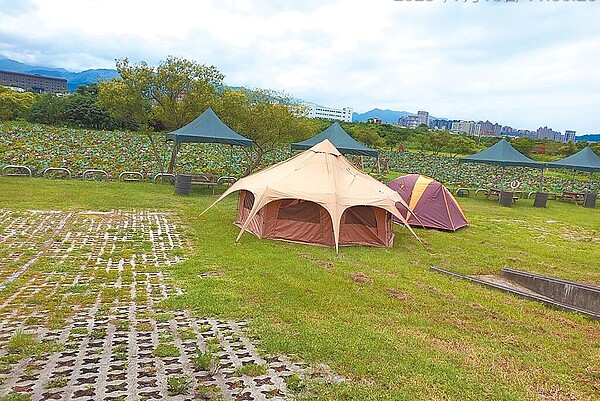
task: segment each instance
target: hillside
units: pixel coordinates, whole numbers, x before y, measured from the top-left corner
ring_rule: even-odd
[[[599,142],[600,142],[600,134],[587,134],[585,135],[577,136],[576,139],[578,141]]]
[[[358,113],[354,112],[352,122],[363,122],[370,118],[378,118],[382,120],[382,122],[389,123],[396,123],[400,117],[401,117],[413,114],[406,111],[396,111],[388,109],[384,110],[377,108],[371,110],[364,113]]]
[[[0,59],[0,70],[28,73],[67,79],[67,88],[72,92],[76,90],[79,86],[119,77],[118,71],[111,69],[92,69],[79,72],[72,72],[62,68],[56,68],[30,65],[13,60],[7,59]]]

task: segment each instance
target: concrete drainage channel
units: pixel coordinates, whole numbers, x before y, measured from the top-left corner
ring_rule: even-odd
[[[174,313],[160,310],[155,304],[170,296],[181,292],[160,267],[180,262],[184,242],[168,214],[143,211],[78,212],[35,211],[21,212],[0,210],[0,379],[0,397],[12,393],[22,393],[34,400],[100,400],[105,401],[166,399],[285,400],[289,392],[286,384],[307,374],[306,365],[283,356],[261,357],[243,329],[247,322],[194,317],[184,311]]]
[[[430,269],[437,272],[459,278],[515,295],[519,297],[544,303],[550,307],[583,314],[594,320],[600,320],[600,287],[593,286],[522,271],[506,268],[502,269],[502,276],[467,276],[431,266]]]

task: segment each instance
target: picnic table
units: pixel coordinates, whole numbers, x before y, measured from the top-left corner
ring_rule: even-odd
[[[237,178],[229,176],[225,176],[217,177],[216,175],[206,174],[191,174],[192,178],[191,185],[203,185],[211,188],[214,195],[216,185],[217,186],[229,186],[236,182]]]
[[[477,189],[474,196],[477,197],[478,192],[483,192],[487,200],[491,197],[495,198],[496,199],[500,199],[501,195],[501,193],[505,193],[510,192],[513,194],[512,197],[512,202],[515,203],[519,198],[521,194],[522,196],[522,191],[506,191],[495,188],[486,189],[484,188],[479,188],[481,189]]]
[[[568,191],[563,191],[563,192],[557,199],[557,200],[564,201],[572,201],[577,204],[584,201],[585,193]]]

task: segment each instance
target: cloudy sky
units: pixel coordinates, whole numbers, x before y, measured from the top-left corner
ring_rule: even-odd
[[[225,74],[228,85],[267,88],[285,92],[298,98],[337,108],[349,106],[359,113],[375,108],[410,111],[426,110],[435,116],[460,119],[489,120],[518,128],[536,129],[546,125],[560,131],[575,129],[578,134],[600,132],[600,1],[450,0],[411,1],[377,0],[167,0],[0,0],[0,56],[32,64],[60,67],[75,71],[93,68],[115,68],[114,60],[127,57],[132,62],[146,61],[156,66],[169,55],[214,65]]]

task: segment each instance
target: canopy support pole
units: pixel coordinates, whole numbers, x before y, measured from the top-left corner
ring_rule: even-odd
[[[543,193],[543,185],[544,173],[544,169],[543,166],[540,170],[541,174],[540,175],[540,179],[539,192],[542,193]]]

